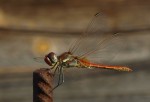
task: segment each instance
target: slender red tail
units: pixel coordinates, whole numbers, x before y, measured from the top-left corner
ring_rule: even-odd
[[[123,71],[128,71],[129,72],[133,70],[128,67],[122,66],[110,66],[106,65],[94,64],[90,64],[91,67],[100,68],[110,69],[114,70]]]
[[[81,61],[80,59],[80,64],[81,62],[84,66],[88,66],[92,68],[92,67],[97,68],[109,69],[113,70],[124,71],[128,71],[128,72],[132,71],[132,69],[128,67],[122,66],[117,66],[105,65],[92,63],[87,60],[82,59]]]

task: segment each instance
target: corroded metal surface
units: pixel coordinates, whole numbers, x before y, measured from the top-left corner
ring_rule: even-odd
[[[53,102],[53,98],[51,90],[52,90],[53,86],[52,87],[53,79],[53,75],[51,74],[49,69],[43,68],[41,69],[39,69],[33,72],[33,102]]]

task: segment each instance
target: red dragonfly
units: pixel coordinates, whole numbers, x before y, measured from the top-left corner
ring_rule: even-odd
[[[63,69],[72,68],[85,68],[90,69],[94,68],[105,69],[121,71],[127,71],[129,72],[133,70],[128,67],[124,66],[120,66],[108,65],[96,63],[96,62],[100,61],[102,63],[102,61],[105,61],[105,59],[110,60],[115,54],[113,53],[117,53],[119,49],[119,46],[122,46],[119,41],[120,36],[118,35],[120,34],[113,33],[115,34],[107,32],[109,27],[108,21],[106,16],[102,15],[101,13],[97,13],[93,18],[89,24],[85,32],[81,34],[79,38],[74,42],[73,41],[72,45],[68,51],[64,52],[60,55],[58,56],[53,52],[51,52],[48,54],[43,58],[46,63],[51,67],[49,68],[54,70],[54,76],[56,72],[59,72],[58,84],[53,88],[53,90],[59,86],[64,82],[64,74]],[[103,55],[107,56],[106,58],[104,57],[103,59]],[[116,49],[112,48],[115,46]],[[96,59],[96,61],[95,61],[92,59]],[[38,59],[37,57],[36,60]]]

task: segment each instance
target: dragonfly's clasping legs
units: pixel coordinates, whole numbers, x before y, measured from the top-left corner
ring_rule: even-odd
[[[54,69],[53,75],[55,76],[57,69],[59,72],[58,67],[58,63],[55,63],[55,65],[49,69],[52,70]]]
[[[61,66],[59,66],[55,69],[54,74],[58,68],[59,73],[58,80],[58,81],[57,85],[51,90],[51,92],[58,87],[63,83],[64,83],[64,76],[63,67]]]

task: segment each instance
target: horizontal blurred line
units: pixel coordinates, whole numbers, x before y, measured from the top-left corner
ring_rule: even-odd
[[[0,74],[11,74],[16,73],[14,74],[19,73],[27,73],[32,72],[38,68],[32,67],[18,67],[20,66],[16,67],[4,68],[0,68]]]
[[[76,31],[68,32],[63,32],[57,31],[43,30],[36,30],[22,29],[18,29],[6,28],[2,28],[1,26],[0,31],[1,33],[1,31],[4,32],[10,32],[8,33],[12,34],[12,32],[17,33],[15,34],[20,33],[18,34],[23,33],[31,33],[28,35],[41,35],[42,32],[42,35],[47,35],[47,36],[51,35],[55,35],[53,34],[58,35],[60,36],[65,34],[66,35],[78,35],[82,33],[83,32],[74,32]],[[104,32],[107,33],[134,33],[146,31],[150,31],[150,27],[146,27],[148,28],[135,29],[125,30],[119,30],[108,32]]]
[[[70,34],[77,35],[77,34],[81,34],[81,32],[59,32],[59,31],[50,31],[50,30],[29,30],[29,29],[11,29],[11,28],[0,28],[0,31],[6,31],[6,32],[15,32],[15,33],[19,33],[20,34],[20,33],[30,33],[30,35],[41,35],[42,32],[42,35],[44,34],[44,35],[48,35],[49,36],[49,35],[52,35],[55,34],[56,35],[57,34],[57,35],[62,35],[65,34],[66,36],[67,34],[70,35]],[[33,34],[34,33],[34,34]],[[35,33],[36,33],[36,34]]]

